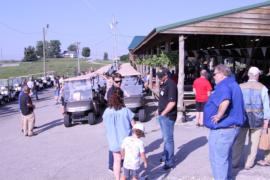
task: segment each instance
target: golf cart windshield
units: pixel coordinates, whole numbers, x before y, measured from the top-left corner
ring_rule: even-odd
[[[92,99],[92,88],[91,81],[88,79],[82,79],[84,80],[79,80],[69,81],[65,82],[64,89],[64,100],[67,101],[71,102],[74,101],[88,101]]]
[[[0,79],[0,87],[7,87],[8,85],[8,79]]]
[[[140,78],[137,76],[127,76],[122,79],[122,83],[121,88],[130,96],[140,96],[142,95],[143,87],[142,83],[140,82]]]

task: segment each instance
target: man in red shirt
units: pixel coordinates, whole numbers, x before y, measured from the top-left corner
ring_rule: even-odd
[[[203,124],[203,111],[204,105],[207,101],[209,96],[212,89],[211,85],[207,78],[208,74],[206,70],[201,70],[200,75],[200,77],[196,79],[193,83],[193,90],[195,94],[196,106],[196,111],[197,109],[196,116],[196,125],[198,126],[202,126]]]

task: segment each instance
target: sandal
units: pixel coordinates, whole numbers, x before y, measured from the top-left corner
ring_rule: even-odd
[[[264,160],[261,160],[256,163],[260,166],[270,166],[270,162],[269,164],[268,162]]]

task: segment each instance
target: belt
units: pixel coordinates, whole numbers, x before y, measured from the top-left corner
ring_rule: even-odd
[[[263,112],[263,109],[259,108],[261,109],[245,109],[246,112]]]
[[[238,128],[240,126],[235,125],[231,125],[233,126],[225,127],[224,127],[220,129],[225,129]]]

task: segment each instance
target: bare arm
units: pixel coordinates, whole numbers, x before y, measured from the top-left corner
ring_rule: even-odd
[[[219,120],[220,122],[220,120],[224,115],[230,103],[230,101],[228,100],[224,100],[219,106],[218,111],[216,115],[212,116],[212,120],[214,123],[218,123]]]
[[[161,115],[164,116],[174,108],[176,104],[176,102],[172,101],[173,102],[169,102],[166,107],[162,112]]]
[[[193,91],[196,96],[196,90],[197,89],[193,88]]]
[[[144,163],[144,167],[147,168],[147,159],[144,152],[142,153],[140,153],[140,155]]]

